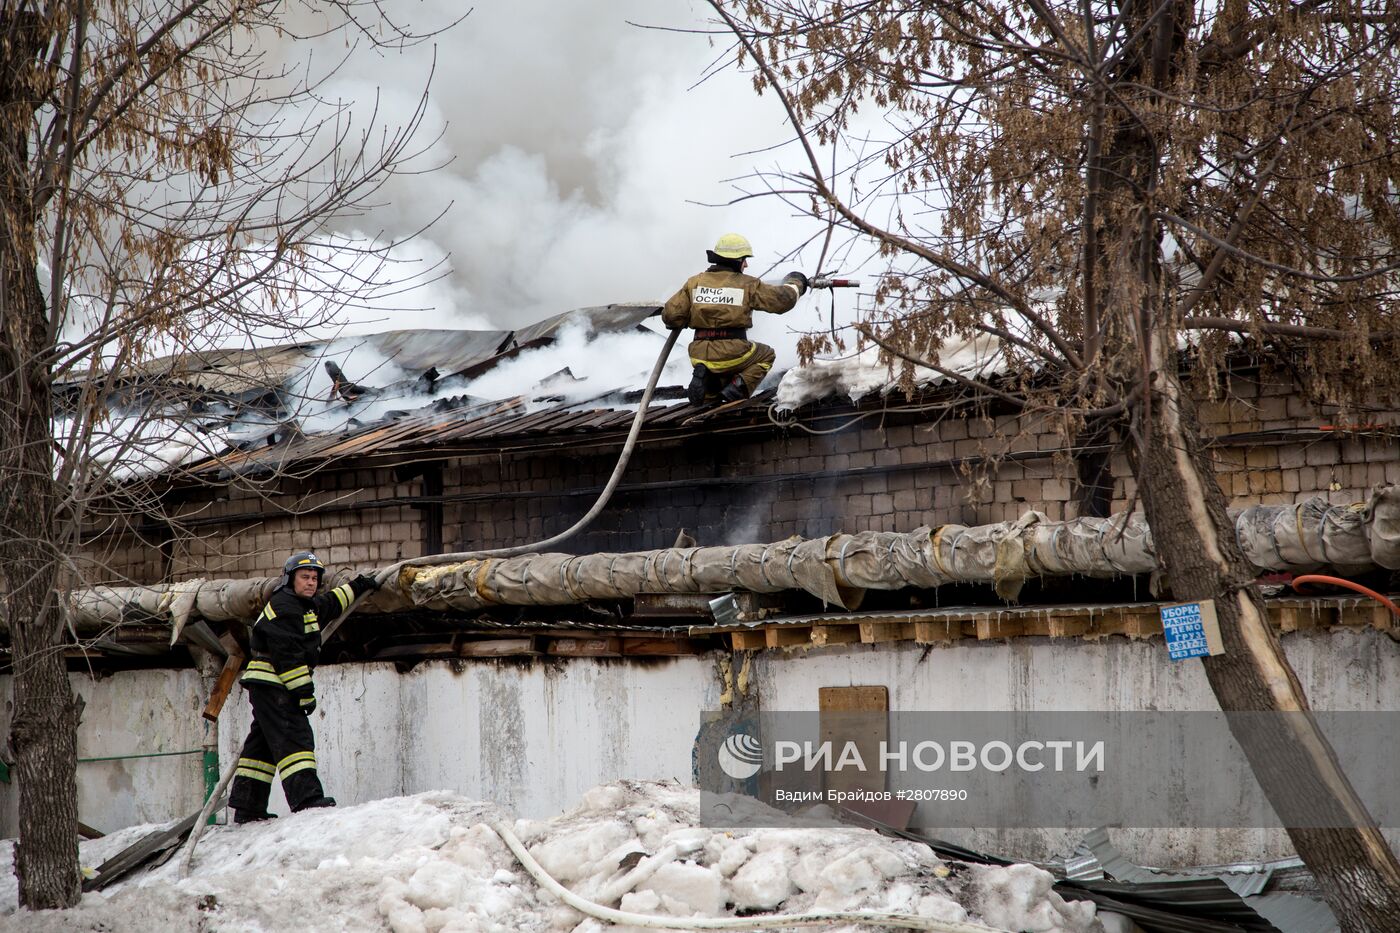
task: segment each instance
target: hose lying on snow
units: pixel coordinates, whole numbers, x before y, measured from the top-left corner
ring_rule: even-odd
[[[822,911],[783,915],[713,918],[683,918],[642,914],[618,910],[592,902],[572,892],[549,875],[529,853],[522,842],[504,821],[488,824],[511,851],[519,862],[541,887],[570,907],[588,916],[614,924],[648,928],[688,930],[760,930],[848,923],[855,923],[905,929],[936,931],[940,933],[1005,933],[995,928],[973,923],[943,921],[906,914],[871,911]]]

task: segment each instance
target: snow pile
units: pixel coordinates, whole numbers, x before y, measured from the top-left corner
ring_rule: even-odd
[[[855,401],[873,392],[891,390],[898,384],[901,364],[896,360],[894,366],[880,360],[881,348],[871,345],[852,355],[834,359],[814,359],[809,364],[788,370],[778,387],[775,404],[779,410],[792,410],[808,403],[842,394]],[[938,349],[937,357],[930,360],[942,368],[969,377],[984,377],[1005,371],[1005,360],[995,338],[983,333],[967,338],[951,338]],[[915,384],[922,385],[949,381],[949,377],[928,368],[916,366],[913,375]]]
[[[78,908],[65,912],[16,913],[10,845],[0,846],[0,930],[51,931],[153,929],[176,931],[347,931],[391,929],[397,933],[485,933],[628,930],[585,917],[541,891],[487,824],[499,816],[493,807],[446,792],[431,792],[334,810],[310,811],[262,824],[211,828],[201,841],[189,879],[177,880],[178,859],[83,898]],[[924,846],[857,829],[769,829],[718,831],[698,827],[699,792],[677,786],[625,781],[594,788],[571,814],[513,824],[535,859],[557,880],[585,898],[627,911],[677,917],[857,909],[899,912],[946,921],[971,921],[1028,933],[1090,933],[1101,930],[1092,903],[1067,903],[1051,890],[1051,875],[1030,865],[996,868],[943,863]],[[154,828],[135,827],[82,846],[83,864],[94,866]]]

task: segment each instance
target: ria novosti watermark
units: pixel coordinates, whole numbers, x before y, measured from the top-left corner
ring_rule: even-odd
[[[980,769],[1000,773],[1014,767],[1029,773],[1041,772],[1048,767],[1055,771],[1103,771],[1106,751],[1103,739],[1092,742],[1062,739],[1042,741],[1028,739],[1013,746],[1006,741],[992,740],[979,745],[967,740],[899,742],[880,741],[869,766],[858,742],[848,740],[839,744],[829,740],[816,743],[779,740],[773,744],[774,770],[779,772],[796,764],[804,771],[821,770],[825,772],[851,770],[861,772],[879,771],[970,772]],[[745,734],[752,747],[761,745]]]
[[[1317,803],[1324,796],[1291,777],[1276,782],[1272,796],[1263,793],[1241,747],[1290,741],[1299,733],[1289,716],[1315,715],[1348,775],[1380,826],[1400,826],[1400,797],[1390,790],[1400,769],[1399,712],[1298,714],[1191,712],[956,712],[874,713],[770,712],[736,718],[720,713],[705,713],[698,736],[695,760],[702,797],[702,818],[712,825],[775,825],[838,816],[829,807],[843,805],[918,827],[1249,827],[1350,825],[1351,813],[1331,813]]]

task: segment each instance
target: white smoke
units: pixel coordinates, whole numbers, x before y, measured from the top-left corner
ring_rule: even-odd
[[[389,236],[404,236],[446,211],[424,238],[448,256],[453,302],[440,310],[465,322],[483,318],[506,330],[567,310],[619,301],[662,300],[704,265],[704,250],[722,233],[733,229],[748,236],[758,251],[749,271],[781,273],[800,264],[777,264],[783,255],[821,231],[774,199],[757,199],[722,208],[701,205],[730,200],[736,193],[729,180],[775,165],[782,153],[766,151],[790,138],[775,100],[755,97],[748,77],[729,69],[701,82],[710,62],[727,53],[701,36],[638,28],[630,23],[702,28],[708,6],[679,0],[623,0],[606,4],[562,4],[548,0],[484,0],[459,24],[430,43],[399,52],[360,48],[321,91],[328,99],[349,102],[357,120],[392,124],[395,115],[410,113],[431,73],[429,105],[420,139],[441,138],[413,167],[442,166],[431,173],[398,176],[381,192],[383,203],[355,222]],[[385,0],[384,10],[396,21],[429,30],[460,17],[461,6],[448,0]],[[278,51],[290,62],[310,54],[323,65],[344,54],[342,35],[285,44]],[[818,327],[827,312],[808,300],[788,321],[803,331]],[[762,335],[786,351],[794,342],[788,325]]]
[[[595,334],[589,330],[585,320],[575,320],[562,327],[550,345],[522,353],[514,359],[503,362],[467,385],[465,391],[474,397],[497,399],[521,395],[543,395],[562,403],[574,403],[597,398],[611,392],[644,386],[663,344],[663,338],[654,332],[625,331]],[[673,349],[659,385],[683,384],[689,379],[690,366],[683,347]]]

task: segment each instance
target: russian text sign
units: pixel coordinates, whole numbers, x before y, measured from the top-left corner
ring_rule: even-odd
[[[1164,634],[1170,657],[1174,661],[1223,654],[1224,650],[1213,600],[1162,606],[1160,611]]]

